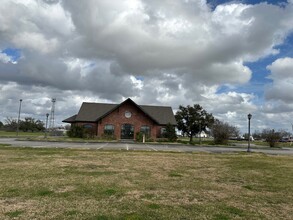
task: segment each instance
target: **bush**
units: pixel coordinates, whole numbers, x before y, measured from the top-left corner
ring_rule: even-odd
[[[277,144],[281,137],[281,136],[280,132],[275,132],[274,129],[270,130],[268,129],[264,129],[262,133],[262,137],[264,138],[266,142],[268,142],[270,147],[277,147]]]
[[[95,134],[95,130],[92,128],[86,128],[82,126],[74,125],[72,126],[71,127],[69,131],[67,131],[67,135],[70,137],[77,138],[94,138]]]
[[[136,135],[136,141],[139,142],[143,142],[143,133],[141,132],[137,132]]]
[[[177,140],[177,136],[176,134],[175,127],[169,123],[166,125],[166,129],[165,131],[162,135],[162,138],[164,138],[168,140],[169,142],[173,142]]]
[[[103,133],[99,139],[104,140],[110,140],[108,141],[112,140],[116,140],[116,138],[114,134],[110,134],[104,133],[104,135]]]
[[[95,134],[95,132],[93,128],[84,128],[84,137],[87,138],[94,138]]]
[[[239,131],[236,127],[232,126],[227,123],[219,121],[220,120],[215,120],[214,124],[212,128],[212,132],[214,139],[214,143],[216,144],[220,144],[227,145],[230,136],[239,136]]]
[[[142,132],[137,132],[136,135],[136,141],[139,142],[143,142],[143,137],[144,133]],[[154,140],[150,137],[147,136],[149,135],[146,135],[145,140],[145,142],[154,142]]]
[[[69,131],[67,131],[67,135],[70,137],[79,138],[84,138],[85,136],[85,128],[81,126],[74,125],[73,127],[72,125]]]

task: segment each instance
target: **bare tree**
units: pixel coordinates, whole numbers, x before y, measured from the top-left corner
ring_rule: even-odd
[[[239,129],[236,127],[228,124],[228,123],[220,121],[216,119],[214,124],[213,125],[211,130],[213,135],[215,144],[227,144],[230,137],[238,137],[240,133]]]
[[[269,143],[270,147],[276,147],[277,144],[282,137],[282,133],[280,132],[275,132],[275,130],[273,129],[264,129],[262,132],[262,138],[266,140],[265,141]]]

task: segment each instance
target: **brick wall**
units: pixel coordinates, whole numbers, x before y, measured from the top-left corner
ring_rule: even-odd
[[[132,124],[134,127],[134,140],[136,137],[136,133],[140,132],[141,125],[142,126],[149,126],[151,129],[151,138],[155,139],[156,138],[158,134],[158,129],[160,132],[160,126],[157,126],[155,122],[146,115],[145,115],[143,111],[142,111],[134,105],[132,103],[126,102],[117,109],[99,121],[97,128],[97,134],[99,137],[104,133],[104,129],[105,125],[109,124],[114,125],[114,132],[115,136],[117,139],[121,139],[121,128],[123,124]],[[129,118],[125,117],[125,113],[126,111],[131,112],[131,117]]]
[[[76,123],[71,123],[78,126],[80,126],[91,125],[94,131],[97,131],[97,123],[89,122],[78,122]],[[97,133],[94,134],[97,135]]]

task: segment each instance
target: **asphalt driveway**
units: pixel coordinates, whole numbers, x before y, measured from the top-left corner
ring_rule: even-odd
[[[153,144],[131,143],[114,143],[110,142],[104,143],[79,143],[75,142],[71,143],[67,142],[28,141],[20,141],[13,138],[0,138],[0,144],[8,144],[14,147],[22,147],[45,148],[58,148],[85,149],[108,150],[124,150],[129,151],[133,150],[150,151],[189,152],[200,152],[217,153],[246,152],[246,147],[244,146],[231,147],[215,146],[194,146],[175,144]],[[258,152],[267,154],[280,155],[293,155],[293,148],[274,149],[264,148],[256,148],[252,147],[252,152]]]

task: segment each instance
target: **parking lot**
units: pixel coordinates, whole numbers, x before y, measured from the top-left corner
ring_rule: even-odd
[[[14,147],[21,147],[44,148],[59,148],[82,149],[105,150],[114,150],[137,151],[152,151],[185,152],[197,152],[220,153],[246,152],[246,148],[243,144],[239,146],[228,147],[218,146],[196,146],[176,144],[157,144],[145,143],[147,144],[137,143],[104,142],[98,143],[89,143],[67,142],[58,142],[36,141],[20,141],[13,138],[0,138],[0,144],[8,144]],[[282,155],[293,155],[293,149],[291,148],[276,149],[264,148],[257,148],[252,145],[252,152],[258,152],[267,154]]]

